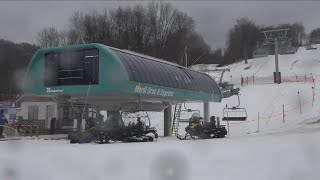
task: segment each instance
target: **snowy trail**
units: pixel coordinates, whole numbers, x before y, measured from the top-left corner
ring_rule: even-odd
[[[186,180],[210,180],[214,179],[225,180],[240,180],[257,179],[262,180],[279,179],[283,180],[302,179],[319,179],[320,156],[318,154],[320,147],[319,141],[320,135],[320,123],[313,123],[283,132],[276,132],[269,134],[254,134],[238,137],[229,137],[222,139],[180,141],[175,138],[160,138],[158,142],[146,143],[141,143],[87,144],[70,144],[65,140],[27,140],[0,142],[0,179],[27,180],[74,180],[102,179],[115,180]],[[11,175],[6,172],[11,171]]]
[[[246,108],[248,115],[248,120],[242,123],[234,122],[230,127],[231,136],[241,136],[254,133],[258,130],[258,118],[260,122],[260,132],[268,132],[292,127],[301,122],[309,119],[320,118],[320,104],[319,97],[320,89],[318,84],[320,83],[320,44],[313,45],[319,49],[313,50],[307,50],[301,46],[295,54],[283,55],[279,55],[279,63],[282,76],[288,76],[303,75],[311,76],[311,72],[315,80],[315,84],[311,83],[292,83],[272,84],[272,78],[275,67],[274,56],[270,55],[266,57],[257,58],[248,60],[248,64],[241,62],[232,64],[221,68],[230,68],[232,71],[224,73],[224,80],[234,82],[239,86],[241,77],[251,77],[255,74],[255,77],[270,77],[269,84],[257,85],[240,86],[240,97],[241,103],[240,107]],[[210,103],[211,109],[211,115],[222,118],[222,109],[227,105],[230,107],[238,104],[237,96],[223,99],[222,103]],[[199,103],[190,103],[186,106],[193,109],[199,109],[203,116],[203,104]],[[216,69],[211,65],[194,66],[194,69]],[[220,72],[211,72],[210,75],[219,77]],[[313,86],[315,86],[315,97],[313,103]],[[283,122],[283,106],[285,111],[285,122]],[[301,101],[301,113],[299,107],[299,97]],[[221,123],[226,125],[226,121]]]

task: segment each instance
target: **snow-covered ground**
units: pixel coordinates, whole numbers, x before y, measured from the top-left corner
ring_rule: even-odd
[[[279,55],[279,68],[283,76],[302,75],[310,75],[312,73],[315,80],[315,96],[314,102],[312,105],[313,93],[312,88],[314,85],[313,83],[287,83],[279,84],[257,85],[252,85],[241,87],[240,93],[241,102],[241,106],[247,109],[248,115],[248,122],[230,125],[230,134],[239,135],[256,132],[258,129],[258,112],[259,114],[259,131],[272,131],[293,126],[294,126],[298,123],[309,119],[320,118],[320,104],[319,97],[320,89],[317,85],[320,81],[320,53],[320,45],[314,45],[319,49],[313,50],[307,50],[303,47],[299,48],[296,54],[286,55]],[[233,64],[228,67],[231,71],[225,73],[226,80],[231,77],[240,81],[241,76],[245,77],[253,75],[263,77],[268,76],[272,76],[275,68],[274,56],[267,56],[269,57],[257,58],[248,60],[248,64],[244,64],[244,62]],[[227,103],[228,106],[237,105],[237,98],[235,96],[226,99],[220,104],[224,107]],[[284,107],[285,114],[284,123],[282,113]],[[301,114],[300,112],[300,108],[299,104],[301,104]],[[219,114],[221,117],[221,111]],[[221,110],[222,108],[217,109]]]
[[[241,87],[240,94],[241,107],[246,108],[248,115],[248,120],[244,122],[230,122],[230,136],[240,136],[257,132],[258,130],[258,118],[259,120],[259,132],[271,132],[288,128],[294,126],[298,123],[309,119],[320,118],[320,85],[318,85],[320,81],[320,44],[318,44],[316,50],[307,50],[303,47],[299,48],[296,54],[284,55],[279,55],[279,65],[282,76],[305,75],[310,76],[312,72],[315,82],[315,99],[312,105],[313,93],[312,88],[314,83],[286,83],[278,84],[250,85]],[[272,76],[275,68],[275,63],[274,56],[271,56],[252,59],[248,59],[248,64],[242,62],[226,66],[232,70],[224,74],[224,81],[240,82],[240,78],[254,75],[260,77]],[[222,118],[223,114],[222,110],[227,104],[229,108],[238,104],[237,96],[234,96],[229,98],[223,99],[222,103],[210,103],[210,116],[214,116]],[[149,113],[153,120],[153,125],[157,127],[161,133],[163,130],[163,113]],[[186,103],[186,108],[200,110],[200,114],[203,115],[203,103]],[[208,65],[206,69],[216,69],[215,65]],[[211,76],[219,77],[219,72],[215,73],[210,73]],[[284,107],[285,114],[284,123],[282,112]],[[183,131],[184,127],[183,124],[179,130]],[[196,65],[195,69],[201,68]],[[191,116],[190,112],[186,116]],[[226,121],[221,123],[226,125]],[[201,69],[205,68],[202,64]],[[300,111],[300,105],[301,102],[301,114]],[[300,103],[299,102],[299,95],[300,97]]]
[[[210,180],[214,179],[225,180],[246,180],[250,179],[263,180],[293,180],[297,179],[318,180],[320,176],[320,158],[319,154],[320,150],[319,140],[320,136],[320,123],[302,125],[298,128],[292,129],[286,132],[258,135],[249,135],[241,137],[229,137],[222,139],[181,141],[174,138],[162,138],[155,142],[147,143],[81,144],[70,144],[65,140],[23,140],[0,142],[0,180],[86,180],[90,179],[99,180],[196,180]]]
[[[295,55],[279,55],[280,69],[283,76],[302,75],[313,73],[316,81],[315,100],[312,105],[312,83],[291,83],[260,85],[251,85],[242,87],[240,92],[241,106],[247,109],[248,115],[248,120],[244,122],[230,122],[229,135],[223,139],[179,141],[175,137],[165,138],[160,138],[157,142],[143,143],[86,144],[70,144],[65,140],[33,140],[27,139],[12,141],[0,141],[0,180],[86,180],[91,179],[100,180],[152,180],[210,180],[215,179],[224,180],[245,180],[249,179],[268,180],[293,180],[297,179],[316,180],[320,179],[320,146],[319,142],[320,136],[320,88],[318,88],[320,80],[320,45],[316,45],[319,49],[307,51],[302,46]],[[241,63],[230,65],[231,72],[225,74],[226,79],[238,79],[242,76],[272,76],[274,69],[274,56],[249,60],[247,64]],[[237,105],[237,99],[235,96],[223,100],[222,103],[210,103],[210,114],[222,118],[222,110],[225,105],[232,106]],[[149,113],[152,123],[162,135],[163,129],[163,113]],[[186,103],[185,107],[198,110],[203,116],[203,103]],[[298,92],[300,92],[301,111],[300,113]],[[285,109],[285,117],[283,122],[283,104]],[[187,118],[192,115],[187,113],[183,117]]]

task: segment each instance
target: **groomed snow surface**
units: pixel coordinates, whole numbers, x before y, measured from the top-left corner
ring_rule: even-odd
[[[320,72],[320,45],[318,49],[306,51],[302,46],[295,55],[279,55],[280,69],[283,76],[302,75],[313,73],[316,81],[315,99],[312,104],[312,83],[289,83],[245,86],[241,88],[241,106],[246,108],[248,113],[248,120],[244,122],[229,122],[230,135],[223,139],[179,141],[175,137],[165,138],[159,138],[157,142],[146,143],[80,144],[71,144],[66,140],[32,140],[0,141],[0,180],[86,180],[90,179],[99,180],[193,180],[246,180],[250,179],[261,180],[320,180],[320,120],[320,103],[319,99],[320,87],[319,82],[320,76],[316,75]],[[230,65],[231,72],[225,74],[226,80],[229,76],[234,79],[255,74],[260,77],[271,76],[274,70],[274,56],[249,60],[248,64],[241,63]],[[210,114],[222,118],[222,110],[225,105],[231,106],[238,105],[236,96],[225,99],[220,103],[210,103]],[[163,130],[163,113],[149,113],[154,126],[158,128],[160,135]],[[187,103],[186,108],[198,109],[203,116],[203,103]],[[284,104],[285,110],[285,117],[283,122],[282,108]],[[187,119],[191,114],[183,114]],[[300,94],[300,103],[299,102],[298,90]],[[259,120],[259,133],[258,130],[258,118]],[[301,104],[301,113],[299,105]]]
[[[99,180],[207,180],[217,179],[222,180],[246,180],[250,179],[261,180],[318,180],[320,176],[320,158],[319,154],[320,150],[319,137],[320,139],[319,125],[315,124],[286,132],[260,136],[232,137],[221,139],[180,141],[174,138],[159,139],[158,142],[142,143],[88,144],[70,144],[65,140],[50,141],[40,140],[29,140],[0,142],[0,179],[7,180],[86,180],[90,179]]]

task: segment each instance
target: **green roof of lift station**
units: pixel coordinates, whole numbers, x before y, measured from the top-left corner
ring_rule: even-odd
[[[209,75],[162,60],[133,52],[119,49],[96,43],[86,44],[40,49],[35,53],[27,69],[26,75],[23,88],[25,95],[39,95],[43,96],[62,95],[85,95],[88,91],[88,86],[90,83],[90,95],[105,96],[108,94],[118,94],[135,95],[139,94],[145,97],[149,97],[153,99],[174,99],[182,101],[208,101],[221,102],[222,98],[222,94],[218,85]]]

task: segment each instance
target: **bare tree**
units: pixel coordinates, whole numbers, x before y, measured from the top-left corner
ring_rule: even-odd
[[[68,36],[68,44],[75,44],[86,43],[84,40],[84,33],[83,22],[84,16],[82,12],[78,11],[73,14],[73,15],[70,19],[70,29],[67,36]]]
[[[61,45],[62,43],[62,37],[63,35],[54,27],[46,27],[48,28],[44,28],[38,33],[37,40],[40,47],[56,47]]]
[[[69,44],[68,41],[68,31],[64,30],[62,31],[60,31],[60,46],[65,46]]]
[[[246,64],[247,64],[247,59],[251,57],[252,57],[252,53],[256,44],[256,43],[261,37],[260,28],[247,18],[242,18],[237,20],[235,25],[233,27],[229,32],[227,44],[227,49],[226,60],[230,63],[237,61],[241,59],[244,59]]]
[[[32,57],[39,47],[26,43],[14,43],[10,41],[0,39],[0,80],[2,84],[0,87],[0,94],[22,94],[22,82],[24,77],[24,73]]]
[[[197,56],[205,49],[209,52],[209,47],[199,35],[195,36],[195,26],[193,18],[182,12],[167,2],[156,2],[152,1],[146,5],[137,4],[133,6],[121,7],[116,8],[109,11],[105,10],[101,12],[94,10],[90,13],[85,14],[79,11],[74,13],[70,19],[70,26],[68,32],[60,33],[63,38],[60,39],[60,44],[74,44],[98,42],[119,48],[130,50],[177,62],[183,57],[183,51],[188,45],[190,57]],[[196,43],[190,42],[192,38]]]
[[[320,36],[320,28],[319,27],[317,28],[312,30],[309,35],[309,43],[313,43],[311,44],[319,42]]]

